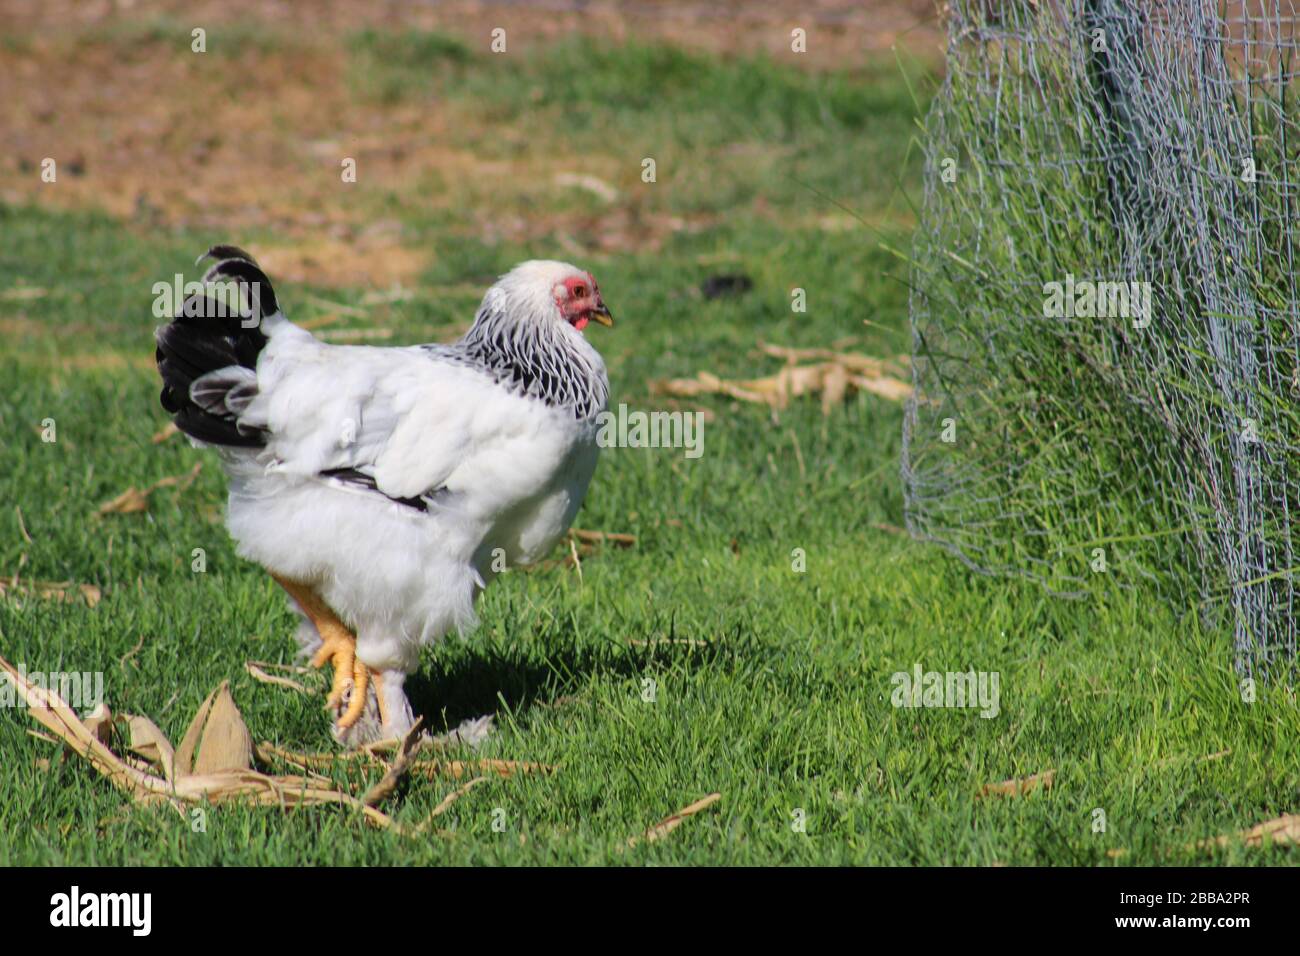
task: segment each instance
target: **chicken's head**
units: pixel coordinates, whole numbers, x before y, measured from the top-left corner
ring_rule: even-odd
[[[589,322],[593,320],[605,326],[613,326],[612,315],[604,303],[594,278],[589,272],[578,270],[570,266],[571,272],[553,286],[552,291],[561,317],[576,329],[582,331]]]
[[[590,273],[569,263],[545,260],[529,260],[518,265],[498,281],[487,293],[479,314],[490,320],[494,315],[508,323],[568,326],[580,333],[592,320],[608,327],[613,324],[611,313],[604,303],[595,279]]]

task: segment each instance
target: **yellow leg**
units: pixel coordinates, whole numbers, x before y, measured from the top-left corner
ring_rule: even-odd
[[[327,708],[337,710],[341,705],[348,688],[353,688],[347,711],[338,719],[337,726],[342,731],[354,726],[363,713],[372,675],[368,667],[356,657],[356,636],[320,598],[311,587],[278,576],[272,575],[299,606],[316,628],[322,639],[322,645],[311,661],[312,667],[319,668],[329,661],[334,669],[331,691],[327,699]]]
[[[385,728],[389,726],[388,716],[385,701],[382,672],[375,671],[371,673],[371,680],[375,688],[377,704],[381,723]]]

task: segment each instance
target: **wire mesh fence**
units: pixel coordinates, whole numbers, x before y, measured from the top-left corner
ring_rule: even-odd
[[[927,119],[924,205],[913,250],[911,311],[916,392],[905,417],[903,465],[908,526],[915,536],[941,543],[981,573],[1028,576],[1062,595],[1081,595],[1098,586],[1145,587],[1234,631],[1234,663],[1245,675],[1295,677],[1298,546],[1291,520],[1300,508],[1300,301],[1295,274],[1300,215],[1300,90],[1296,85],[1297,19],[1292,3],[1195,0],[956,0],[948,5],[947,75]]]

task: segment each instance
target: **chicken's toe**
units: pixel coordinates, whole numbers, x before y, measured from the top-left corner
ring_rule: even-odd
[[[347,691],[354,685],[357,664],[356,657],[356,640],[350,633],[344,632],[332,631],[323,635],[322,644],[310,664],[317,669],[328,663],[332,665],[333,675],[331,690],[327,698],[327,708],[338,709],[342,704]]]

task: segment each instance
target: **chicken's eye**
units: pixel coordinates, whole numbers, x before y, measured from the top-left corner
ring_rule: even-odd
[[[573,295],[577,298],[585,298],[587,290],[584,285],[578,284],[573,289]]]

